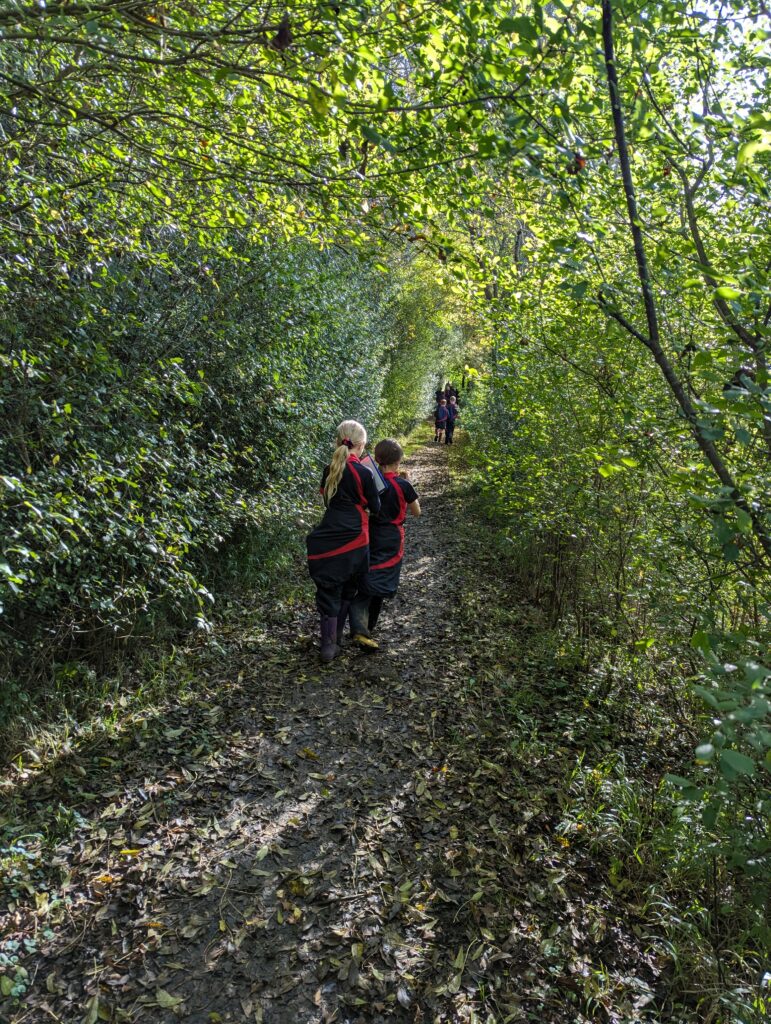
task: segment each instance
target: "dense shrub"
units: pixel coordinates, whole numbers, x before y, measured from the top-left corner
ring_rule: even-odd
[[[572,309],[570,301],[555,295],[547,308],[535,302],[518,304],[515,318],[493,312],[489,322],[498,342],[464,417],[472,439],[469,450],[489,512],[505,535],[511,561],[531,598],[546,610],[561,639],[560,651],[579,681],[575,700],[605,707],[609,717],[627,721],[647,716],[651,732],[639,741],[654,749],[659,727],[683,738],[681,749],[668,749],[658,793],[630,767],[622,782],[637,801],[652,801],[658,812],[673,804],[679,808],[666,820],[651,816],[643,841],[656,851],[648,898],[655,898],[657,870],[677,872],[684,861],[693,865],[663,923],[686,960],[699,945],[709,950],[711,937],[727,928],[724,908],[731,907],[732,922],[725,941],[756,962],[770,935],[762,916],[769,892],[771,788],[769,784],[769,572],[742,538],[730,497],[717,498],[683,421],[669,411],[667,396],[654,368],[631,361],[597,314],[571,319],[569,336],[558,313]],[[636,865],[632,853],[618,867],[633,878]],[[725,982],[728,1003],[740,996]],[[757,484],[762,480],[762,457],[758,450]],[[741,547],[725,549],[738,538]]]
[[[399,427],[415,417],[447,332],[436,323],[436,297],[413,268],[388,274],[372,269],[366,259],[301,243],[270,247],[241,246],[239,258],[206,253],[178,238],[165,237],[166,249],[149,264],[133,255],[110,263],[96,279],[62,282],[45,304],[31,303],[31,293],[46,282],[32,279],[5,308],[0,392],[2,485],[0,532],[4,541],[2,655],[7,659],[95,649],[110,639],[157,628],[162,621],[204,617],[213,597],[200,582],[208,560],[233,536],[295,518],[294,504],[318,472],[336,422],[350,414],[375,427],[384,381],[399,379],[399,394],[386,403],[384,427]],[[418,365],[404,365],[404,340],[419,329],[423,357]]]

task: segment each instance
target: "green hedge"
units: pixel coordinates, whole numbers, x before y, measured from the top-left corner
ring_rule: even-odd
[[[0,533],[2,537],[0,657],[8,664],[43,667],[52,657],[78,656],[140,631],[205,616],[213,598],[201,582],[207,567],[232,538],[293,521],[298,501],[307,494],[329,449],[335,424],[352,415],[375,427],[384,382],[390,380],[382,429],[393,430],[416,416],[447,332],[436,320],[436,296],[411,265],[383,273],[364,257],[301,243],[256,247],[233,240],[240,254],[214,255],[166,235],[150,239],[151,262],[134,254],[107,266],[93,279],[82,270],[54,289],[42,273],[30,278],[27,268],[3,311],[0,396]],[[415,323],[420,334],[417,363],[405,363]]]

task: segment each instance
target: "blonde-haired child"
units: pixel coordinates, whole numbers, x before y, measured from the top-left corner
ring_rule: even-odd
[[[356,594],[360,578],[367,574],[369,563],[369,513],[377,513],[381,507],[373,475],[358,462],[368,439],[365,428],[355,420],[346,420],[337,427],[335,451],[322,476],[321,489],[326,507],[321,523],[307,536],[308,568],[316,587],[316,602],[321,621],[321,661],[330,662],[339,652],[338,634],[342,632],[351,601]]]

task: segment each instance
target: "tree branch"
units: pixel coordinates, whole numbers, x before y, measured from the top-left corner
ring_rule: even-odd
[[[737,505],[749,514],[756,535],[767,558],[771,560],[771,538],[767,533],[759,512],[743,498],[731,474],[712,441],[704,437],[698,421],[697,412],[661,345],[659,322],[645,250],[632,174],[614,52],[612,0],[602,0],[602,29],[604,57],[615,136],[632,239],[648,329],[646,338],[633,328],[630,332],[649,349],[679,405],[697,443],[713,469],[719,481],[731,494]],[[620,314],[613,317],[628,330],[631,326],[619,318]]]

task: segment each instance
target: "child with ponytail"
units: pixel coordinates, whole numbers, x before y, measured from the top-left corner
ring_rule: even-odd
[[[337,427],[336,447],[330,464],[324,470],[321,485],[326,510],[320,523],[307,537],[308,567],[316,588],[316,601],[321,620],[321,662],[329,662],[340,652],[338,636],[348,615],[350,603],[357,591],[360,579],[367,573],[369,565],[369,513],[376,514],[381,507],[373,475],[358,462],[367,441],[366,431],[358,421],[346,420]]]

